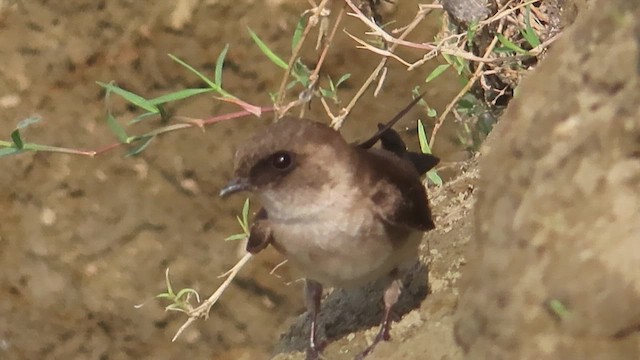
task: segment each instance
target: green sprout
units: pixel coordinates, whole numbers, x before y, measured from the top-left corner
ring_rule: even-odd
[[[248,238],[250,234],[249,217],[248,219],[249,213],[250,203],[248,197],[244,203],[242,211],[242,217],[236,215],[236,218],[241,227],[243,232],[232,235],[226,238],[225,241],[243,240]]]
[[[425,130],[422,121],[418,120],[418,135],[421,149],[422,153],[427,154],[432,154],[432,152],[428,142]],[[438,186],[442,186],[443,182],[435,169],[432,169],[427,172],[427,176],[430,181],[434,184]]]
[[[198,303],[200,302],[200,298],[198,293],[193,289],[187,288],[182,289],[175,293],[171,285],[169,277],[169,268],[166,269],[165,277],[167,289],[167,292],[163,293],[157,295],[156,298],[168,299],[172,303],[165,307],[165,311],[177,311],[181,312],[188,313],[193,309],[189,301],[191,296],[195,296]]]
[[[333,100],[335,104],[339,104],[340,102],[337,96],[337,89],[342,83],[350,78],[351,74],[347,73],[340,77],[336,83],[334,84],[333,80],[328,76],[329,85],[329,89],[320,88],[320,92],[323,97]]]
[[[557,299],[550,299],[547,304],[550,311],[560,319],[563,319],[568,317],[571,313],[564,303]]]

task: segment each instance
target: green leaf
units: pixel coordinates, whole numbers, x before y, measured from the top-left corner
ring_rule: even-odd
[[[300,41],[305,28],[307,23],[307,16],[303,15],[299,20],[296,26],[292,39],[291,48],[292,52],[294,51]]]
[[[475,38],[476,33],[478,26],[478,21],[473,19],[467,30],[467,43],[469,47],[471,47]]]
[[[11,137],[14,144],[17,149],[23,149],[24,145],[23,141],[22,141],[20,133],[20,129],[16,129],[12,132],[11,133]]]
[[[158,115],[158,113],[152,113],[148,112],[137,116],[128,122],[127,125],[131,125],[139,122],[147,118]]]
[[[419,141],[422,153],[429,154],[431,154],[431,150],[428,142],[424,126],[422,122],[423,121],[418,120],[418,125],[417,123]]]
[[[225,237],[225,241],[231,241],[244,240],[247,236],[247,234],[243,233],[238,233],[240,234],[235,234],[230,236],[226,238]]]
[[[560,300],[557,299],[553,299],[549,301],[549,307],[557,316],[561,318],[565,318],[570,315],[570,311],[567,308]]]
[[[149,112],[156,113],[160,112],[156,106],[146,99],[136,94],[129,91],[123,89],[115,85],[99,82],[96,83],[101,86],[110,92],[116,93],[132,104],[137,106]]]
[[[110,129],[116,136],[121,143],[127,143],[129,138],[125,130],[124,129],[117,121],[113,116],[110,111],[108,111],[107,116],[107,124]]]
[[[521,30],[521,33],[525,39],[533,49],[541,44],[539,37],[536,32],[531,25],[530,18],[531,12],[529,3],[526,7],[525,21],[526,27],[525,29]]]
[[[172,54],[168,54],[169,57],[196,75],[212,89],[217,92],[224,96],[230,96],[230,94],[225,91],[219,86],[214,82],[210,80],[210,79],[187,63]]]
[[[333,92],[324,88],[320,88],[319,90],[322,96],[323,97],[328,98],[332,98],[333,94]]]
[[[175,296],[175,292],[174,294],[170,281],[169,274],[169,268],[167,268],[165,274],[165,279],[167,291],[167,294],[171,296]]]
[[[141,143],[140,144],[136,146],[129,151],[124,155],[127,157],[136,156],[142,152],[149,146],[151,142],[155,137],[156,136],[144,136],[137,140]]]
[[[338,80],[335,85],[336,90],[344,81],[348,80],[351,76],[351,74],[349,73],[345,73],[347,74],[342,75]]]
[[[174,101],[182,100],[200,94],[209,92],[214,91],[214,89],[208,88],[192,88],[190,89],[185,89],[175,92],[163,95],[149,100],[149,102],[155,105],[159,105]]]
[[[244,223],[242,218],[240,216],[236,216],[236,218],[242,229],[245,234],[249,233],[249,230],[247,224]]]
[[[434,184],[438,186],[442,186],[443,185],[443,181],[437,173],[436,170],[429,170],[427,173],[427,178]]]
[[[21,120],[17,125],[17,129],[24,129],[33,124],[40,122],[43,119],[39,116],[31,116],[31,117]]]
[[[522,54],[526,54],[529,53],[525,50],[521,48],[501,34],[496,34],[496,35],[503,46],[517,53]]]
[[[450,67],[450,64],[441,64],[436,67],[427,77],[425,81],[425,83],[429,83],[431,81],[435,79],[439,76]]]
[[[297,59],[297,61],[293,63],[292,75],[301,83],[304,88],[308,87],[309,81],[309,77],[311,74],[311,70],[303,63],[302,63],[301,59]]]
[[[245,229],[248,229],[249,225],[249,219],[248,221],[250,203],[249,200],[249,198],[247,198],[244,203],[243,205],[242,214],[243,223],[245,224]],[[248,234],[248,231],[244,231],[247,232]]]
[[[191,288],[183,288],[185,289],[181,289],[176,295],[176,298],[180,299],[186,295],[190,294],[194,294],[197,297],[199,297],[197,291]]]
[[[226,44],[224,48],[220,54],[217,59],[215,68],[214,81],[217,86],[221,88],[222,88],[222,73],[224,62],[229,46],[229,44]]]
[[[16,148],[14,147],[8,147],[4,148],[0,148],[0,157],[10,156],[11,155],[15,155],[23,152],[26,150]]]
[[[247,28],[251,37],[256,44],[263,53],[276,65],[284,70],[288,70],[288,64],[277,55],[258,37],[256,33],[249,28]]]
[[[427,110],[427,116],[433,118],[435,118],[437,116],[437,112],[434,108],[428,107]]]
[[[418,120],[418,133],[419,141],[422,153],[426,154],[430,154],[432,153],[429,145],[424,127],[422,121]],[[438,172],[434,169],[427,171],[427,178],[433,183],[438,186],[442,186],[443,182],[437,173]]]

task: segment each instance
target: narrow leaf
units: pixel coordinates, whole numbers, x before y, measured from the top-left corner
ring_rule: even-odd
[[[156,136],[145,136],[138,140],[140,144],[133,148],[125,154],[126,157],[135,156],[139,154],[147,148],[155,137]]]
[[[189,294],[193,294],[197,297],[198,297],[197,293],[198,292],[191,288],[183,288],[185,289],[181,289],[176,295],[177,298],[180,299],[186,295]]]
[[[112,84],[108,84],[100,82],[96,83],[111,92],[115,93],[119,95],[129,102],[149,112],[158,113],[159,111],[157,107],[146,99],[136,94],[121,88]]]
[[[131,125],[139,122],[150,117],[158,115],[158,113],[154,113],[148,112],[137,116],[128,122],[127,125]]]
[[[11,155],[15,155],[23,152],[26,150],[16,148],[14,147],[8,147],[4,148],[0,148],[0,157],[10,156]]]
[[[478,22],[477,20],[473,20],[469,26],[467,30],[467,43],[470,48],[473,44],[477,30],[478,26]]]
[[[538,47],[541,43],[539,38],[536,32],[531,25],[530,17],[531,13],[529,3],[526,7],[525,20],[526,28],[520,32],[532,48]]]
[[[517,53],[524,54],[529,53],[525,50],[521,48],[501,34],[496,34],[496,35],[503,46]]]
[[[175,101],[181,100],[197,95],[204,93],[210,92],[215,90],[209,88],[194,88],[190,89],[185,89],[175,92],[163,95],[149,100],[149,102],[155,105],[159,105],[170,102]]]
[[[228,96],[229,94],[203,74],[182,60],[172,54],[168,54],[169,57],[196,75],[212,89],[217,92],[224,96]]]
[[[20,129],[16,129],[12,132],[11,133],[11,137],[14,144],[17,149],[23,149],[24,145],[23,141],[22,141],[20,133]]]
[[[311,72],[307,66],[299,59],[293,64],[292,74],[295,79],[300,82],[303,87],[307,88],[309,85],[309,77],[311,74]]]
[[[450,64],[441,64],[436,67],[427,77],[425,81],[425,83],[429,83],[431,81],[435,79],[439,76],[450,67]]]
[[[319,88],[320,92],[322,96],[322,97],[331,98],[333,97],[334,93],[331,91],[324,88]]]
[[[276,65],[284,70],[288,70],[288,64],[277,55],[259,38],[255,32],[248,28],[249,33],[254,42],[255,42],[261,51]]]
[[[27,118],[20,121],[17,126],[17,129],[24,129],[33,124],[40,122],[43,119],[39,116],[34,116]]]
[[[561,318],[566,318],[569,314],[570,316],[570,312],[564,304],[560,301],[556,299],[552,299],[549,303],[550,308],[557,316]]]
[[[167,294],[171,295],[169,296],[174,296],[175,294],[173,291],[170,281],[169,274],[169,268],[167,268],[165,274],[165,278],[167,290]]]
[[[233,241],[242,240],[246,238],[248,236],[244,233],[238,233],[240,234],[235,234],[230,236],[226,238],[225,237],[225,241]]]
[[[419,141],[422,153],[428,154],[432,153],[429,145],[424,127],[422,121],[418,120],[418,133]],[[427,178],[434,184],[438,186],[442,186],[443,182],[437,173],[438,172],[434,169],[427,171]]]
[[[127,143],[128,139],[128,135],[124,129],[117,121],[113,116],[110,111],[108,111],[107,116],[107,124],[110,129],[116,136],[118,140],[122,143]]]
[[[249,223],[248,219],[249,211],[249,199],[247,198],[244,203],[243,207],[242,212],[243,223],[245,224],[245,229],[248,229],[248,225]]]
[[[419,141],[422,153],[429,154],[431,154],[431,150],[428,142],[424,126],[422,122],[423,121],[418,120],[417,126],[418,128],[418,133]]]
[[[438,186],[442,186],[443,185],[443,181],[437,173],[436,170],[431,170],[427,172],[427,178],[434,184]]]
[[[245,234],[249,233],[248,225],[244,223],[242,219],[238,216],[236,216],[236,218],[242,229]]]
[[[305,28],[307,23],[307,18],[304,14],[299,20],[296,26],[292,39],[291,48],[292,52],[296,50],[295,49],[300,41]]]
[[[345,73],[347,74],[342,75],[338,80],[335,85],[335,88],[338,88],[344,81],[348,80],[351,76],[351,74],[349,73]]]
[[[217,59],[215,68],[214,81],[217,86],[221,88],[222,88],[222,73],[224,62],[229,46],[229,44],[226,44],[224,48],[220,54]]]

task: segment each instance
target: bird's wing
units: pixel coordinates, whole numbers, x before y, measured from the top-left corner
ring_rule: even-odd
[[[364,180],[372,184],[369,188],[373,189],[370,198],[374,205],[378,216],[391,225],[425,231],[435,228],[428,202],[426,191],[420,179],[419,175],[410,161],[400,158],[386,150],[371,149],[361,154],[368,159],[364,162],[369,168],[363,172]]]

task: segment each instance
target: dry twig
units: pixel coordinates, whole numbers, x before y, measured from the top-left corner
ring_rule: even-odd
[[[232,268],[221,276],[228,276],[225,280],[213,294],[197,307],[188,311],[188,315],[189,317],[176,333],[173,338],[172,342],[177,340],[184,330],[190,326],[193,322],[199,318],[207,318],[211,308],[217,301],[225,290],[226,290],[238,273],[251,258],[253,254],[247,253]]]

